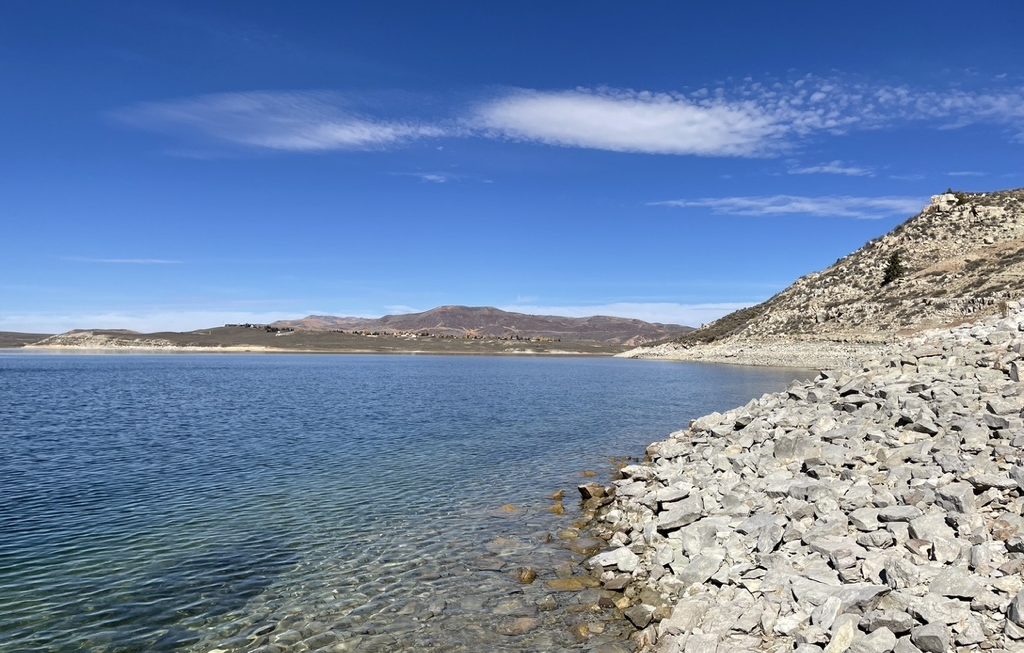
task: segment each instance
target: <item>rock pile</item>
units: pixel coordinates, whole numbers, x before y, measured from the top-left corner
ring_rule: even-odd
[[[636,628],[639,649],[668,653],[767,651],[898,653],[961,651],[1024,651],[1024,384],[1024,311],[1012,302],[1010,317],[923,335],[894,348],[884,357],[792,385],[787,392],[767,395],[726,413],[708,415],[648,449],[649,463],[624,467],[599,513],[599,528],[612,548],[586,561],[607,588],[624,590],[619,606]],[[583,497],[595,501],[593,487]]]

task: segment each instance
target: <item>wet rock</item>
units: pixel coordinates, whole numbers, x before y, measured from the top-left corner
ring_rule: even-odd
[[[589,639],[591,634],[589,626],[586,624],[575,624],[570,628],[570,632],[574,639],[579,642],[583,642]]]
[[[558,605],[556,598],[552,595],[547,595],[541,599],[537,602],[537,606],[539,610],[544,611],[551,611],[557,609]]]
[[[301,632],[297,630],[287,630],[275,634],[271,636],[271,643],[279,645],[292,645],[297,643],[303,639]]]
[[[519,567],[516,572],[517,581],[523,584],[531,584],[537,579],[537,572],[533,569],[529,567]]]
[[[526,634],[534,630],[540,626],[540,620],[533,617],[520,617],[501,623],[496,629],[499,634],[510,636],[517,636]]]
[[[642,604],[638,604],[624,611],[626,618],[638,629],[643,629],[652,621],[655,610],[653,606]]]
[[[557,578],[546,581],[547,588],[557,592],[578,592],[588,588],[596,587],[600,585],[600,581],[589,576],[573,576],[575,577]]]
[[[475,563],[476,568],[482,571],[500,571],[505,567],[505,563],[500,558],[492,557],[484,557],[478,559]]]

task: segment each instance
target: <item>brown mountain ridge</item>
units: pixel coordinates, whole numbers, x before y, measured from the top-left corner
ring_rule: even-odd
[[[301,319],[274,322],[273,327],[310,331],[328,331],[426,334],[432,336],[499,338],[547,339],[577,342],[595,342],[612,345],[632,346],[682,335],[693,329],[686,326],[647,322],[637,319],[609,316],[571,317],[529,314],[507,311],[492,307],[477,307],[448,305],[417,313],[389,315],[378,318],[369,318],[311,315]]]

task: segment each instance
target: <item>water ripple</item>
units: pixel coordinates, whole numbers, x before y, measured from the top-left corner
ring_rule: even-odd
[[[786,384],[793,372],[608,360],[307,356],[270,357],[134,356],[132,357],[0,355],[0,640],[0,651],[251,651],[480,651],[579,650],[567,625],[588,617],[580,596],[559,596],[559,610],[536,612],[536,603],[547,594],[542,583],[521,587],[509,572],[527,564],[549,577],[559,572],[574,554],[545,540],[575,517],[550,515],[544,495],[579,482],[581,469],[607,467],[607,457],[635,451],[699,414],[731,405]],[[542,626],[517,638],[494,634],[499,621],[522,614],[536,615]],[[502,571],[481,570],[482,557],[502,562]],[[511,502],[516,512],[497,510]]]

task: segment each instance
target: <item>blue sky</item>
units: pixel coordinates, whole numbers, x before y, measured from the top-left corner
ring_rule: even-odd
[[[602,313],[697,324],[772,295],[800,276],[828,265],[909,217],[944,189],[991,190],[1024,186],[1024,42],[1019,33],[1024,8],[1017,2],[989,2],[982,14],[965,14],[960,3],[677,3],[539,2],[245,3],[11,2],[0,22],[0,217],[0,330],[58,331],[76,327],[178,329],[324,313],[374,316],[455,303],[574,315]]]

